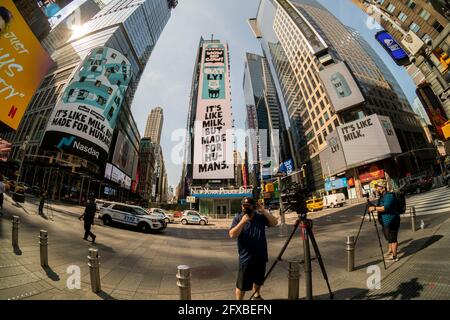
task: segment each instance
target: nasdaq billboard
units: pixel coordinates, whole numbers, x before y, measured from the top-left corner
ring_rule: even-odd
[[[396,64],[402,66],[410,64],[409,57],[407,53],[396,41],[387,31],[384,30],[379,32],[375,36],[376,39],[392,58]]]
[[[129,61],[119,52],[111,48],[101,47],[92,50],[77,70],[65,89],[60,100],[55,107],[50,117],[42,143],[42,147],[48,149],[62,149],[64,153],[76,155],[88,160],[101,164],[106,162],[118,116],[120,112],[122,103],[131,77],[131,66]]]

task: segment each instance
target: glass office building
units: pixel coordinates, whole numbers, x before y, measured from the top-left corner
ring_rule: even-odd
[[[50,185],[50,181],[57,182],[57,186],[70,185],[79,192],[84,189],[71,180],[80,180],[80,174],[94,177],[98,180],[89,179],[89,186],[93,180],[97,185],[89,187],[90,191],[100,192],[105,170],[104,165],[95,164],[67,154],[63,154],[64,160],[77,165],[77,173],[72,174],[69,169],[66,176],[56,177],[47,157],[57,155],[54,151],[43,150],[40,146],[48,119],[60,97],[62,90],[82,61],[94,47],[108,47],[116,50],[123,54],[131,63],[132,78],[123,102],[112,141],[109,158],[111,162],[119,131],[132,147],[133,154],[138,155],[140,140],[139,132],[131,111],[132,100],[142,73],[156,43],[170,17],[172,9],[177,5],[177,1],[169,0],[112,0],[93,17],[82,26],[76,29],[70,39],[51,55],[56,64],[47,74],[34,96],[24,116],[17,132],[8,134],[3,138],[12,142],[11,159],[16,159],[19,149],[28,135],[30,138],[23,173],[23,179],[30,184]],[[133,170],[131,178],[133,180],[137,170]],[[117,190],[122,186],[117,185]]]

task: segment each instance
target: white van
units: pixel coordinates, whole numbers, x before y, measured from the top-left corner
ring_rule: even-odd
[[[334,208],[335,207],[340,206],[342,207],[345,203],[345,199],[346,201],[345,195],[342,193],[335,193],[337,194],[332,194],[324,196],[323,199],[323,203],[324,207]]]

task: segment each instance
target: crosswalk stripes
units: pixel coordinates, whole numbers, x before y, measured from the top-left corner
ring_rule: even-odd
[[[440,187],[424,193],[414,195],[407,197],[406,202],[407,207],[414,206],[416,210],[416,215],[427,215],[441,213],[446,213],[450,214],[450,188],[446,187]]]

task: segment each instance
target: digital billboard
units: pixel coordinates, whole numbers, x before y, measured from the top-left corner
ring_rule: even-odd
[[[388,53],[392,58],[396,64],[402,66],[410,64],[409,57],[406,52],[387,31],[383,30],[375,34],[376,39]]]
[[[130,141],[126,134],[119,130],[118,134],[114,149],[113,159],[112,160],[113,164],[119,168],[123,171],[129,176],[134,178],[136,174],[139,155],[138,154],[138,150],[136,150]]]
[[[365,102],[365,100],[353,75],[345,62],[340,62],[326,67],[318,73],[324,85],[327,93],[335,112],[339,112],[348,109]]]
[[[2,0],[0,4],[0,104],[0,113],[1,131],[17,130],[18,127],[27,107],[40,83],[50,67],[52,66],[53,62],[37,40],[18,10],[12,0]]]
[[[117,118],[120,112],[122,103],[131,78],[131,64],[119,51],[105,47],[93,49],[78,68],[73,77],[64,89],[62,96],[51,114],[41,146],[47,149],[63,149],[65,153],[72,154],[100,164],[106,162]]]
[[[234,179],[233,135],[231,131],[233,127],[231,109],[231,98],[228,60],[227,45],[223,43],[208,43],[203,46],[200,77],[199,82],[198,98],[194,131],[194,162],[193,179]]]

